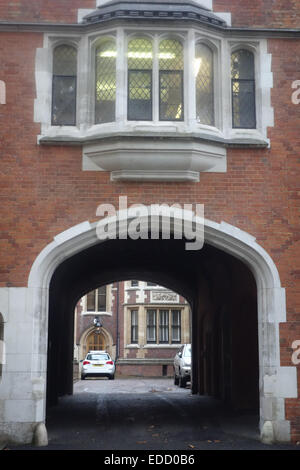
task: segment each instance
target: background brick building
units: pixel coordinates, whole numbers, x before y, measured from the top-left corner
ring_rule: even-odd
[[[89,350],[107,350],[112,357],[116,361],[117,375],[132,376],[173,376],[173,359],[182,344],[190,343],[191,333],[190,308],[183,297],[167,289],[153,283],[138,281],[124,281],[103,287],[103,303],[97,302],[98,291],[90,293],[90,303],[87,295],[80,300],[75,310],[75,348],[74,355],[76,360],[81,361]],[[99,319],[101,324],[100,329],[94,326],[94,318]]]
[[[54,402],[60,396],[71,391],[71,367],[73,352],[73,312],[78,299],[99,285],[131,278],[150,279],[183,294],[191,304],[193,312],[193,393],[212,394],[240,406],[250,389],[260,398],[260,429],[270,420],[276,440],[300,440],[300,367],[292,362],[293,342],[300,339],[299,234],[299,151],[300,105],[292,101],[293,83],[300,79],[300,6],[298,1],[270,0],[198,0],[198,8],[188,1],[184,12],[172,7],[176,14],[169,17],[154,4],[153,17],[113,17],[111,11],[94,14],[96,0],[0,0],[0,79],[5,85],[5,96],[0,105],[1,177],[1,210],[0,331],[6,345],[6,361],[1,370],[0,395],[0,432],[11,440],[29,443],[37,423],[45,421],[46,384],[48,379],[47,399]],[[179,34],[184,42],[185,114],[180,124],[155,122],[149,129],[145,123],[126,123],[127,82],[125,40],[128,28],[136,34],[152,30],[157,46],[159,34]],[[176,240],[145,244],[121,240],[98,245],[93,224],[100,219],[95,215],[99,204],[108,203],[118,207],[120,195],[127,195],[129,204],[205,204],[205,249],[199,254],[184,254]],[[91,98],[94,94],[89,63],[93,41],[106,34],[116,39],[119,53],[117,57],[117,131],[103,123],[102,131],[93,124]],[[64,44],[78,48],[77,105],[77,123],[68,129],[52,125],[53,48]],[[239,50],[246,50],[255,56],[255,75],[247,78],[249,84],[256,80],[254,96],[256,102],[256,130],[232,129],[232,89],[231,56]],[[215,127],[197,123],[194,99],[195,83],[190,67],[196,37],[210,46],[215,58]],[[150,154],[148,171],[153,175],[145,181],[141,156]],[[114,168],[100,168],[107,152],[111,152]],[[137,151],[134,168],[128,168],[132,148]],[[169,155],[170,167],[165,168],[165,159],[154,159],[156,155]],[[157,96],[152,108],[157,120],[159,109]],[[81,23],[85,14],[92,14],[91,20]],[[158,63],[153,81],[158,86]],[[190,166],[181,160],[183,154],[187,156]],[[121,154],[122,169],[115,164]],[[245,344],[250,347],[243,355]]]

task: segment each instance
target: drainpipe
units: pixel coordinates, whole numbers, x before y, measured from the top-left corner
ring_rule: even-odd
[[[119,357],[120,349],[120,342],[119,323],[119,282],[117,282],[117,290],[116,309],[116,356],[115,360],[117,361]]]

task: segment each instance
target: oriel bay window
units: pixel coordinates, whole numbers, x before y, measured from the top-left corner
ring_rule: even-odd
[[[263,143],[265,128],[262,103],[262,80],[256,69],[256,56],[259,63],[262,52],[258,42],[240,46],[240,42],[218,40],[199,33],[190,36],[173,30],[165,34],[155,31],[133,29],[129,32],[121,28],[90,38],[90,42],[61,38],[58,46],[57,37],[53,38],[52,56],[48,61],[48,72],[47,87],[52,85],[52,94],[51,113],[49,107],[46,114],[52,117],[44,123],[41,135],[47,134],[47,128],[62,126],[77,126],[79,130],[54,128],[48,131],[52,141],[63,136],[87,138],[87,146],[94,136],[120,131],[136,133],[140,121],[145,132],[163,132],[169,122],[171,132],[176,129],[182,133],[191,132],[200,133],[208,131],[202,126],[214,127],[209,132],[218,134],[220,138],[237,141],[244,139],[242,130],[246,130],[247,139],[259,139]],[[139,175],[140,171],[150,168],[149,177],[155,179],[151,164],[144,161],[138,161],[139,168],[131,170],[128,176],[122,166],[123,162],[114,161],[114,171],[122,170],[122,174],[114,174],[114,178],[132,178]],[[88,157],[97,161],[96,165],[104,171],[93,152],[87,151]],[[231,107],[232,111],[231,119],[223,112]],[[35,101],[43,103],[44,96]],[[217,172],[222,166],[215,164]],[[170,168],[176,165],[170,160]],[[107,165],[113,166],[107,158]],[[256,94],[259,101],[256,106]],[[249,133],[248,129],[257,130]],[[85,163],[90,168],[88,159]],[[221,70],[224,78],[220,76]]]
[[[147,343],[172,344],[181,342],[181,309],[147,309]]]
[[[61,45],[54,48],[53,59],[52,99],[52,126],[76,126],[76,104],[77,82],[77,51],[75,47],[68,45]]]
[[[233,128],[239,128],[252,129],[256,128],[256,114],[255,91],[255,65],[254,54],[250,51],[242,49],[233,53],[231,57],[232,94],[232,114]]]
[[[95,123],[98,124],[113,122],[115,119],[116,91],[116,56],[117,54],[115,42],[112,40],[106,40],[99,45],[96,49],[96,63],[95,68],[96,72],[95,83],[96,87],[95,94]]]
[[[130,41],[128,47],[128,120],[152,120],[152,66],[153,60],[152,43],[150,40],[139,38],[135,38]]]

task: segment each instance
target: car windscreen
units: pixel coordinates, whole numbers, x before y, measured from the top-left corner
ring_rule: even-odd
[[[108,360],[111,358],[106,354],[90,354],[87,356],[87,360],[101,361],[102,360]]]
[[[184,354],[185,357],[191,357],[191,346],[187,346],[185,349]]]

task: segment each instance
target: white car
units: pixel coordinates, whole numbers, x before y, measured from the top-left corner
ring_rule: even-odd
[[[175,356],[174,361],[174,385],[178,385],[182,388],[186,387],[187,382],[191,380],[191,344],[184,344],[180,349]]]
[[[82,381],[87,377],[106,377],[111,380],[113,380],[115,376],[115,362],[111,358],[109,354],[105,351],[89,351],[82,365],[81,376]]]

